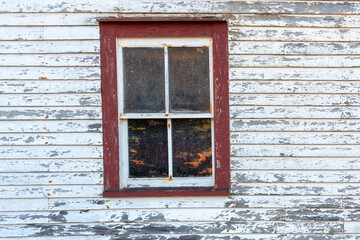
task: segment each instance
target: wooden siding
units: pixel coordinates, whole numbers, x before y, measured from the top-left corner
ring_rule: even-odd
[[[27,240],[102,240],[185,239],[208,240],[223,239],[244,240],[356,240],[360,238],[360,61],[360,1],[179,1],[153,1],[129,0],[87,1],[83,0],[54,2],[47,0],[1,0],[0,16],[0,239]],[[231,164],[231,195],[227,197],[142,198],[103,198],[103,149],[102,145],[99,26],[96,18],[109,17],[189,17],[220,16],[228,19],[229,33]]]

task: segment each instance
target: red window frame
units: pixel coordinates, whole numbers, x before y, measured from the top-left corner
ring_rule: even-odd
[[[99,19],[100,29],[101,71],[102,116],[103,120],[103,132],[104,188],[103,197],[143,197],[166,196],[225,196],[229,194],[230,180],[229,101],[228,68],[228,28],[227,23],[224,19],[212,18],[110,18],[106,19]],[[185,187],[163,188],[145,188],[137,189],[133,188],[119,189],[119,137],[118,114],[117,72],[116,49],[116,38],[151,38],[155,37],[159,38],[174,37],[211,37],[213,40],[213,67],[214,131],[214,141],[215,183],[213,187]]]

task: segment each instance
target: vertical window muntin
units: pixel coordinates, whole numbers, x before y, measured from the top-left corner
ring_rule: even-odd
[[[125,188],[160,187],[201,187],[214,186],[215,167],[214,154],[214,147],[213,92],[212,39],[210,38],[119,38],[117,41],[117,63],[118,85],[119,135],[120,161],[120,189]],[[128,113],[124,112],[124,87],[123,48],[164,48],[165,88],[165,112],[153,113]],[[210,109],[209,113],[193,112],[171,112],[169,100],[169,54],[168,47],[201,47],[208,48],[209,60],[209,75]],[[129,178],[129,164],[128,125],[128,119],[167,119],[168,129],[167,127],[168,137],[168,176],[161,178]],[[173,177],[172,170],[173,170],[172,155],[172,119],[211,119],[211,140],[212,162],[212,172],[211,176],[193,177]]]

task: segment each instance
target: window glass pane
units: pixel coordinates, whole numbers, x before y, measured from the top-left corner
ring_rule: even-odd
[[[165,88],[164,65],[164,48],[123,48],[123,56],[124,94],[124,113],[146,113],[165,112]]]
[[[209,49],[205,47],[168,47],[169,57],[169,82],[170,104],[170,112],[210,112],[210,96],[209,73]]]
[[[173,119],[172,124],[173,157],[173,173],[174,177],[201,176],[210,176],[212,173],[212,159],[211,136],[211,119]]]
[[[129,156],[129,176],[138,178],[145,177],[168,177],[168,158],[167,135],[167,120],[137,120],[128,120],[128,134]]]

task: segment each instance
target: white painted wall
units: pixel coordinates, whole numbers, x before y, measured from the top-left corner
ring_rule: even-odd
[[[47,239],[76,240],[153,239],[180,239],[295,240],[355,240],[360,238],[360,114],[360,1],[207,1],[177,1],[109,0],[105,1],[69,0],[62,1],[38,0],[1,0],[0,7],[0,239],[43,240]],[[102,17],[129,17],[178,16],[224,16],[229,19],[231,159],[231,197],[109,199],[102,197],[102,155],[99,28],[96,19]]]

